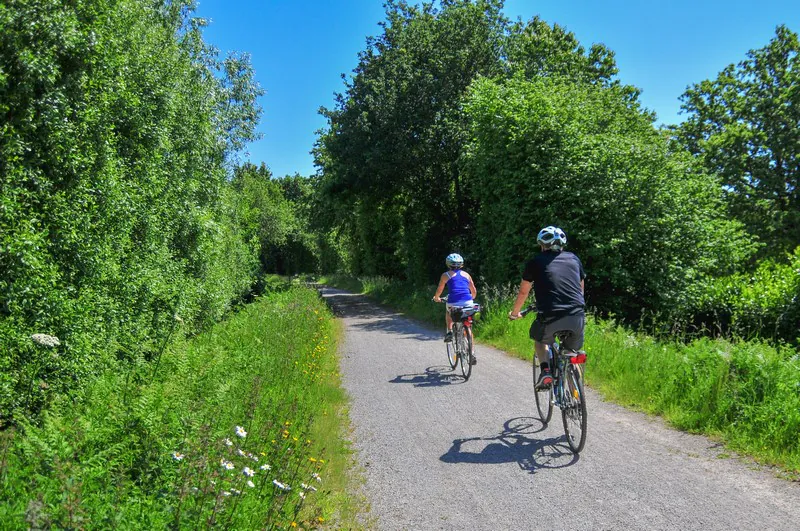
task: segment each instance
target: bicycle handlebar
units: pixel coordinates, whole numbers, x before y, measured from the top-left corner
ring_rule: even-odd
[[[520,316],[524,317],[526,315],[531,312],[536,310],[536,305],[535,303],[528,306],[522,310],[520,312]]]

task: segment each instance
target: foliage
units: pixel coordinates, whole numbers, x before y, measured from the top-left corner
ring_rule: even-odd
[[[587,303],[604,312],[611,312],[634,318],[643,310],[664,311],[687,307],[687,287],[705,276],[732,270],[744,257],[746,251],[738,225],[725,219],[718,181],[694,168],[688,158],[668,153],[666,140],[652,127],[651,117],[629,101],[624,88],[595,86],[548,79],[529,81],[517,79],[499,83],[486,79],[477,81],[465,106],[473,122],[473,139],[465,158],[465,170],[473,185],[473,203],[478,206],[475,235],[470,256],[487,283],[496,284],[518,279],[523,264],[538,248],[534,237],[540,227],[552,224],[562,227],[568,235],[570,249],[578,253],[590,275],[587,281]]]
[[[295,274],[301,272],[313,272],[317,269],[318,243],[309,226],[311,197],[313,192],[310,181],[297,175],[275,180],[265,164],[257,167],[248,163],[235,168],[232,184],[237,194],[237,210],[239,214],[245,239],[253,243],[259,250],[262,273]]]
[[[728,66],[713,80],[705,80],[689,88],[682,97],[684,111],[689,113],[688,119],[675,131],[680,142],[700,158],[707,169],[721,176],[732,213],[746,224],[755,243],[763,245],[767,253],[779,256],[794,249],[800,242],[800,192],[797,185],[800,171],[800,42],[796,34],[783,25],[778,27],[774,38],[764,48],[748,51],[746,60]]]
[[[83,528],[194,529],[199,527],[234,529],[288,528],[293,520],[305,528],[327,526],[336,515],[346,519],[353,502],[343,495],[348,450],[342,443],[345,397],[338,384],[333,316],[312,290],[295,289],[270,294],[193,340],[167,349],[156,371],[146,363],[125,371],[109,371],[88,387],[84,401],[62,400],[45,415],[41,427],[23,424],[19,431],[6,431],[0,440],[0,520],[3,529]],[[348,528],[346,520],[337,523]]]
[[[219,317],[247,290],[255,270],[253,250],[241,239],[224,166],[242,144],[254,138],[259,111],[254,102],[259,91],[245,56],[221,60],[202,41],[203,20],[192,18],[192,1],[80,0],[66,3],[53,0],[9,0],[0,5],[0,165],[0,299],[0,422],[38,411],[54,393],[75,391],[120,359],[155,358],[173,332],[176,314],[187,323],[186,330],[196,330]],[[48,333],[62,340],[57,350],[43,352],[29,340],[33,333]]]
[[[686,328],[710,328],[717,333],[746,338],[758,338],[774,341],[784,341],[800,345],[800,336],[797,325],[800,321],[800,246],[785,261],[775,258],[761,259],[757,268],[751,273],[740,272],[710,280],[692,287],[692,302],[686,313],[675,317],[679,324]]]
[[[334,110],[322,109],[330,124],[320,137],[315,150],[316,162],[321,169],[320,192],[329,211],[328,227],[338,227],[346,236],[349,272],[403,277],[414,283],[428,284],[439,272],[440,262],[431,258],[467,249],[476,207],[469,190],[470,183],[461,173],[459,161],[468,138],[469,123],[461,105],[470,83],[479,76],[502,77],[518,72],[532,76],[565,75],[606,85],[616,71],[612,53],[597,44],[588,53],[578,45],[575,36],[559,27],[551,27],[537,18],[527,23],[511,23],[501,14],[502,2],[491,0],[453,0],[441,3],[438,9],[430,2],[415,7],[404,2],[388,2],[382,36],[370,38],[344,94],[338,94]]]

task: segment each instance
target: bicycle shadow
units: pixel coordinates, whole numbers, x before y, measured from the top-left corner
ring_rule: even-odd
[[[432,366],[425,369],[425,373],[420,373],[402,374],[389,381],[389,383],[404,383],[411,384],[415,387],[438,387],[464,383],[465,380],[448,366]]]
[[[501,433],[492,436],[455,439],[450,449],[440,457],[441,462],[448,463],[495,464],[517,462],[521,470],[534,474],[540,469],[555,469],[568,467],[578,462],[579,456],[572,452],[564,436],[541,439],[532,436],[545,430],[547,426],[538,419],[530,417],[516,417],[505,422]],[[474,450],[464,449],[465,445],[476,449]]]

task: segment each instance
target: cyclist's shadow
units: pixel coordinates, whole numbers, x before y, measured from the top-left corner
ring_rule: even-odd
[[[531,473],[543,468],[552,469],[567,467],[576,463],[579,457],[571,451],[564,436],[545,438],[537,438],[535,434],[543,432],[546,427],[540,420],[529,417],[516,417],[505,422],[501,434],[485,437],[474,437],[454,440],[450,449],[439,458],[442,462],[453,463],[495,464],[513,462],[517,462],[521,469]],[[466,450],[465,446],[473,447],[476,451]]]
[[[388,381],[391,383],[402,383],[413,384],[414,387],[436,387],[464,383],[464,379],[451,370],[449,366],[432,366],[426,368],[424,373],[402,374]]]

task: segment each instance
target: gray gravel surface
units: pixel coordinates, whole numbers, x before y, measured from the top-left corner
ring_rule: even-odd
[[[569,452],[558,409],[547,427],[538,420],[532,390],[530,364],[479,343],[476,348],[478,361],[468,382],[448,366],[441,331],[433,330],[344,291],[324,287],[322,293],[346,325],[341,354],[342,382],[350,396],[354,446],[365,475],[365,493],[378,529],[721,529],[800,529],[800,484],[778,479],[771,471],[730,455],[723,447],[706,438],[671,430],[658,420],[603,401],[598,394],[588,390],[588,433],[586,447],[578,457]]]

